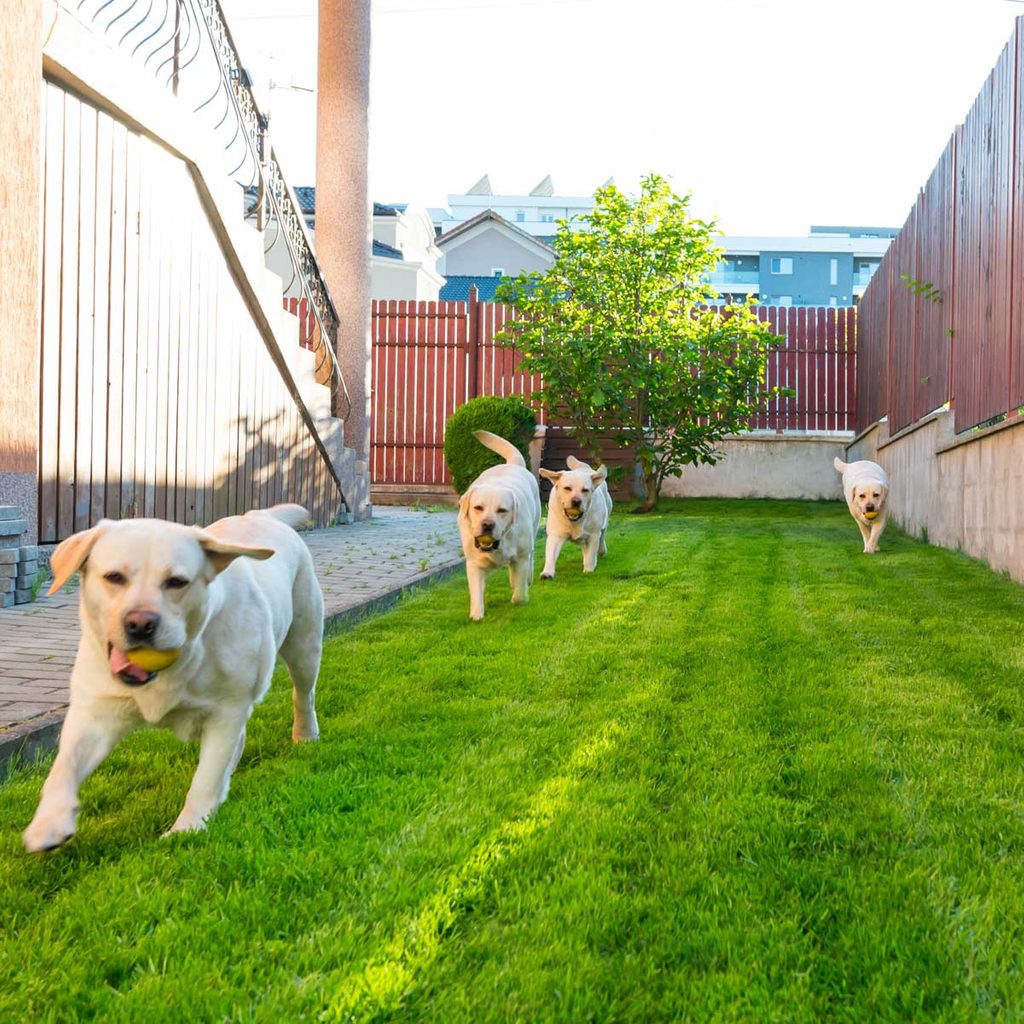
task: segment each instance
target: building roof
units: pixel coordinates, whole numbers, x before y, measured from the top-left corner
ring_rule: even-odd
[[[448,243],[462,235],[487,222],[491,222],[497,226],[540,246],[554,254],[552,247],[545,242],[514,224],[491,209],[487,209],[440,235],[435,240],[437,245],[442,248]]]
[[[374,239],[372,243],[372,255],[392,259],[403,260],[404,258],[402,251],[386,243]]]
[[[294,191],[299,203],[302,213],[306,215],[314,215],[316,203],[316,186],[295,186]],[[405,210],[407,204],[402,203],[388,204],[373,202],[373,216],[396,216]],[[256,193],[255,187],[246,188],[246,194],[255,199]]]
[[[312,186],[299,186],[294,188],[295,195],[299,202],[301,212],[305,215],[310,215],[315,213],[315,188]]]
[[[495,292],[503,278],[497,276],[452,275],[446,278],[446,282],[440,289],[439,300],[450,301],[468,301],[470,286],[477,285],[479,299],[483,301],[494,301]]]
[[[809,232],[813,236],[829,235],[834,236],[843,236],[857,238],[895,238],[901,229],[888,227],[866,226],[830,226],[812,225]]]
[[[861,256],[883,256],[893,240],[888,237],[832,235],[816,234],[802,237],[784,236],[743,236],[731,235],[714,237],[715,244],[725,249],[728,254],[756,254],[764,252],[781,253],[850,253]]]

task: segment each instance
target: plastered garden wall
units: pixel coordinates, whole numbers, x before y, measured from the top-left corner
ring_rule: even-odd
[[[1024,490],[1024,420],[1018,417],[959,437],[954,434],[954,413],[945,410],[924,418],[917,424],[890,437],[885,419],[867,430],[850,445],[848,459],[870,459],[880,464],[890,476],[889,508],[891,516],[905,531],[919,537],[925,533],[930,542],[978,557],[997,570],[1008,572],[1017,582],[1024,582],[1024,506],[1014,497]]]

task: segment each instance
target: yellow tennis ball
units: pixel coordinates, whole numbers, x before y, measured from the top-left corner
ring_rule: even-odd
[[[131,662],[149,672],[157,672],[167,668],[177,661],[182,649],[159,650],[146,647],[140,647],[129,651],[125,654]]]
[[[869,520],[872,520],[876,518],[879,512],[873,511],[866,511],[862,514]]]

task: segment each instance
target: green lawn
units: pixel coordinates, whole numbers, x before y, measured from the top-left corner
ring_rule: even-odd
[[[578,549],[564,551],[556,581],[534,584],[530,606],[512,608],[505,578],[491,576],[485,622],[471,625],[462,576],[418,594],[327,644],[320,685],[321,743],[292,747],[288,690],[282,677],[255,715],[230,798],[205,835],[160,841],[183,800],[197,751],[159,733],[138,734],[125,742],[84,788],[80,833],[66,849],[39,859],[22,854],[19,833],[34,809],[43,772],[26,770],[0,788],[0,1020],[39,1021],[554,1021],[967,1021],[1024,1019],[1024,702],[1024,589],[965,558],[888,531],[878,557],[863,556],[859,531],[840,504],[694,500],[670,505],[661,515],[614,519],[607,558],[592,577],[582,576]]]

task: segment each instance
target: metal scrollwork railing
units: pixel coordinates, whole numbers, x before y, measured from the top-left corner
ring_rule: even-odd
[[[317,380],[331,385],[333,410],[347,420],[352,406],[336,354],[339,318],[317,260],[296,195],[286,181],[268,137],[268,119],[258,108],[251,82],[228,27],[219,0],[79,0],[78,11],[97,30],[153,72],[158,81],[208,121],[209,128],[225,149],[225,172],[245,190],[248,205],[245,213],[265,234],[265,252],[284,252],[291,277],[284,288],[284,295],[302,300],[305,341],[316,357]]]

